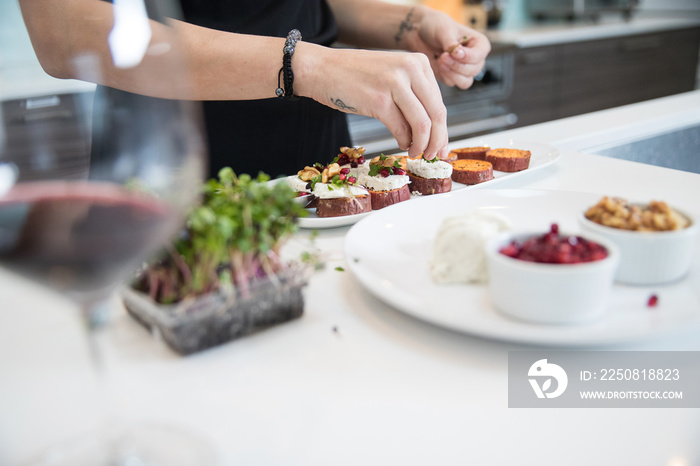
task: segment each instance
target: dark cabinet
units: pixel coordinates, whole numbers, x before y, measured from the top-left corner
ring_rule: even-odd
[[[92,93],[78,93],[38,96],[1,102],[0,116],[1,132],[4,137],[0,138],[0,162],[11,162],[18,166],[21,178],[26,181],[53,177],[78,179],[86,177],[89,160],[90,138],[90,115]]]
[[[519,49],[515,53],[514,80],[513,92],[509,100],[509,109],[518,115],[518,126],[522,126],[618,106],[693,90],[695,85],[700,39],[700,27],[678,30],[532,48]]]
[[[518,116],[517,126],[522,126],[550,120],[557,118],[555,110],[558,91],[560,67],[561,67],[559,58],[560,48],[555,46],[547,46],[516,50],[514,61],[514,73],[513,86],[509,103],[509,110]]]

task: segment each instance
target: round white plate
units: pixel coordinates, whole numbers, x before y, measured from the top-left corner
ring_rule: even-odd
[[[297,218],[298,225],[302,228],[313,229],[319,229],[332,228],[351,225],[355,224],[360,220],[372,214],[372,212],[368,212],[359,214],[336,217],[330,217],[322,218],[317,216],[315,209],[306,209],[308,213],[308,217]]]
[[[486,285],[460,285],[438,286],[431,281],[429,267],[434,239],[443,219],[476,209],[500,212],[509,219],[515,229],[539,230],[546,231],[554,221],[565,231],[580,231],[575,214],[597,202],[601,196],[597,194],[530,190],[464,190],[418,199],[376,212],[351,228],[346,237],[345,250],[348,267],[365,288],[381,300],[405,313],[434,324],[477,336],[521,343],[555,346],[588,346],[616,344],[654,337],[676,330],[700,325],[700,244],[696,247],[694,263],[688,276],[681,282],[660,287],[630,287],[615,285],[607,315],[595,323],[571,326],[530,324],[508,318],[494,309]],[[646,303],[653,292],[659,296],[658,306],[651,308]]]
[[[551,145],[531,142],[514,140],[500,136],[484,136],[479,138],[466,140],[450,144],[450,149],[475,146],[489,146],[493,148],[514,148],[532,151],[529,168],[525,170],[511,173],[494,171],[494,179],[477,185],[466,185],[458,183],[453,183],[451,192],[477,187],[492,186],[506,178],[521,176],[540,169],[555,162],[560,157],[560,151]],[[351,225],[366,217],[369,213],[333,218],[320,218],[316,216],[315,209],[307,209],[309,216],[298,219],[298,225],[302,228],[316,229],[331,228]],[[434,196],[443,196],[450,193],[442,193]],[[422,196],[412,196],[411,201]]]

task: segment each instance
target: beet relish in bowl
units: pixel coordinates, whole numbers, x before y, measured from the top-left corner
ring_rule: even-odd
[[[524,241],[518,240],[513,240],[506,246],[500,249],[500,253],[516,259],[532,262],[555,264],[571,264],[601,260],[608,256],[607,249],[603,246],[580,236],[571,235],[567,236],[559,235],[559,229],[557,224],[552,224],[549,232],[539,236],[530,237]]]
[[[520,320],[541,324],[572,324],[590,322],[603,316],[608,307],[609,298],[619,260],[618,248],[609,241],[595,235],[576,235],[560,233],[557,225],[553,225],[548,232],[506,232],[490,240],[486,247],[489,272],[489,290],[494,307],[505,315]]]

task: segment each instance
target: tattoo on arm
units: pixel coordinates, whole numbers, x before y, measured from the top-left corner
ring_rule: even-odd
[[[354,107],[349,106],[344,103],[341,99],[335,99],[335,101],[332,97],[330,100],[332,104],[339,108],[339,109],[344,110],[355,113],[357,113],[357,109]]]
[[[400,23],[399,28],[394,38],[397,45],[401,40],[405,32],[412,31],[414,28],[414,24],[412,18],[414,11],[413,7],[408,13],[405,19]]]

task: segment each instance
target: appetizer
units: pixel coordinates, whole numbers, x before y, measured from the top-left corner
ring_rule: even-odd
[[[363,147],[344,147],[346,146],[340,148],[340,154],[334,159],[333,163],[337,163],[341,169],[345,168],[349,169],[349,175],[358,177],[362,174],[366,174],[369,170],[369,162],[364,158],[365,148]]]
[[[494,170],[506,172],[515,172],[524,170],[528,168],[531,156],[531,151],[508,148],[498,148],[496,149],[491,149],[486,152],[484,160],[492,164]]]
[[[455,159],[462,159],[485,160],[486,153],[490,150],[490,146],[479,146],[475,147],[469,147],[454,149],[450,153],[452,156],[452,153]]]
[[[461,159],[451,163],[453,167],[452,180],[459,183],[470,185],[477,184],[494,179],[492,163],[484,161],[467,159]]]
[[[357,185],[357,178],[349,174],[350,170],[348,167],[342,168],[336,163],[332,163],[327,167],[312,181],[313,193],[317,199],[316,214],[320,217],[335,217],[351,215],[368,212],[372,209],[369,192],[361,186]]]
[[[405,169],[401,168],[399,161],[396,156],[389,156],[381,155],[370,161],[369,172],[360,176],[359,183],[369,189],[371,200],[373,210],[378,210],[393,204],[410,199],[411,195],[408,185],[410,181]]]
[[[313,196],[312,187],[312,180],[316,177],[320,176],[321,172],[324,168],[321,164],[317,163],[312,166],[307,166],[298,172],[297,175],[288,176],[286,179],[287,184],[296,192],[298,197],[305,196]],[[313,199],[307,207],[311,208],[316,207],[316,199]]]
[[[440,160],[436,157],[431,160],[426,160],[423,156],[413,159],[408,157],[406,161],[407,171],[410,181],[410,189],[412,193],[419,193],[422,195],[429,195],[439,193],[449,192],[452,187],[452,181],[451,177],[453,170],[452,165],[446,162]]]

